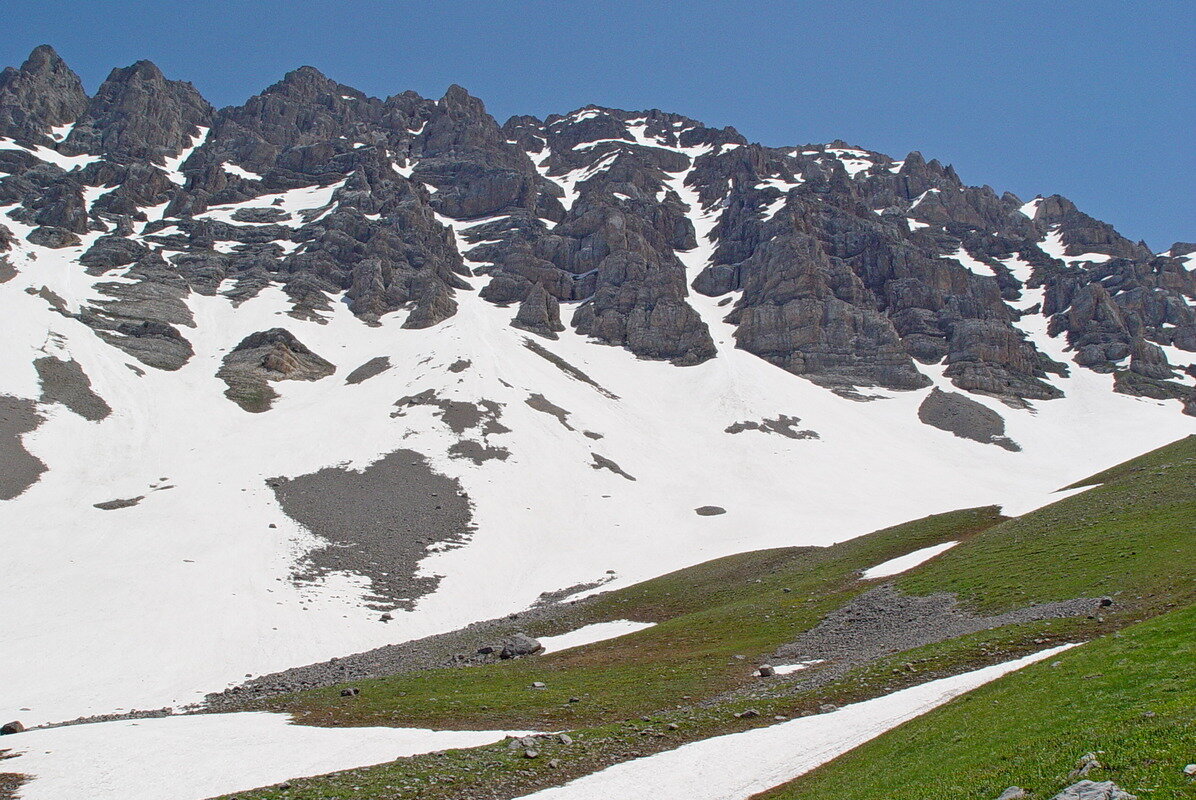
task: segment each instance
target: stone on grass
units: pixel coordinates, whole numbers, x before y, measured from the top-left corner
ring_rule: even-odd
[[[1054,796],[1051,800],[1138,800],[1137,796],[1129,793],[1111,781],[1095,782],[1088,780],[1082,780],[1066,788]]]

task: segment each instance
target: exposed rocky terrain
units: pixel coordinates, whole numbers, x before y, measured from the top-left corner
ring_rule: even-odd
[[[722,299],[738,346],[798,375],[851,395],[861,386],[914,389],[930,384],[922,366],[935,364],[959,389],[1021,402],[1059,396],[1047,378],[1078,367],[1117,375],[1116,391],[1179,402],[1195,414],[1190,367],[1196,347],[1196,280],[1189,243],[1156,254],[1058,196],[1024,200],[964,184],[953,168],[914,152],[899,160],[840,142],[774,149],[751,143],[732,128],[714,129],[680,115],[589,107],[544,119],[518,115],[500,126],[465,89],[453,85],[439,101],[406,92],[379,100],[302,66],[241,105],[215,110],[187,83],[168,79],[149,61],[114,70],[92,98],[52,49],[43,45],[21,67],[0,74],[0,202],[5,216],[31,227],[27,240],[50,248],[76,245],[81,235],[103,231],[79,261],[95,274],[119,275],[78,316],[101,336],[152,368],[177,369],[190,359],[188,294],[220,294],[237,304],[271,284],[284,286],[296,318],[315,319],[341,301],[367,324],[401,311],[406,329],[433,326],[457,313],[455,295],[472,277],[493,304],[518,306],[511,324],[550,339],[569,326],[595,340],[680,365],[700,363],[716,355],[708,322],[695,308],[694,293]],[[1075,353],[1072,365],[1050,356],[1029,333],[1039,318]],[[709,262],[687,265],[681,256],[712,247]],[[695,213],[712,224],[710,240],[698,241]]]

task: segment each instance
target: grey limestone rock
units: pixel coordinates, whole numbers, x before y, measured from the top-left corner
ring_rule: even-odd
[[[78,76],[69,68],[49,45],[38,45],[19,69],[7,67],[0,74],[0,134],[45,146],[53,144],[51,129],[73,123],[86,107],[88,100]]]
[[[1066,788],[1051,798],[1051,800],[1138,800],[1137,796],[1129,793],[1111,781],[1095,782],[1088,780],[1082,780]]]
[[[246,410],[255,413],[267,411],[277,395],[268,383],[283,380],[317,380],[335,373],[335,366],[311,351],[284,328],[274,328],[247,336],[225,356],[217,375],[229,385],[225,395]]]

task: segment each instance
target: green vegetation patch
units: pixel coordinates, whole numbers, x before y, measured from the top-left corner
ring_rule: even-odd
[[[993,799],[1011,785],[1022,786],[1044,800],[1076,780],[1068,777],[1082,755],[1094,751],[1104,768],[1087,775],[1092,781],[1110,780],[1146,800],[1192,797],[1196,788],[1181,770],[1193,761],[1196,723],[1196,605],[1143,622],[1004,677],[885,734],[797,780],[759,797],[776,800],[956,800],[962,798]]]
[[[258,701],[250,707],[293,713],[299,723],[322,725],[381,725],[471,729],[562,729],[620,720],[717,695],[751,681],[754,666],[780,646],[817,624],[822,616],[873,585],[856,580],[858,571],[916,549],[952,539],[965,539],[1004,519],[991,507],[936,515],[887,529],[828,548],[789,548],[739,554],[682,570],[612,593],[579,607],[575,615],[527,632],[541,636],[615,618],[658,622],[654,627],[582,648],[477,667],[430,670],[353,682],[360,695],[340,697],[341,685]]]

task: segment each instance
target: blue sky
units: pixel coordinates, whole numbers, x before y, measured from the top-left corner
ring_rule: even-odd
[[[194,0],[187,2],[0,0],[4,20],[0,64],[17,65],[37,43],[51,43],[93,90],[111,68],[148,57],[173,78],[189,80],[216,106],[239,103],[299,65],[310,64],[342,82],[381,97],[408,89],[436,98],[453,82],[482,98],[500,122],[511,114],[564,112],[589,103],[632,109],[655,107],[691,116],[713,125],[733,125],[750,139],[775,146],[841,139],[899,157],[913,149],[954,165],[964,180],[1029,198],[1038,193],[1064,193],[1086,211],[1161,249],[1176,240],[1196,241],[1196,14],[1192,2],[961,0],[937,2],[667,2],[660,0],[633,2],[421,2]]]

